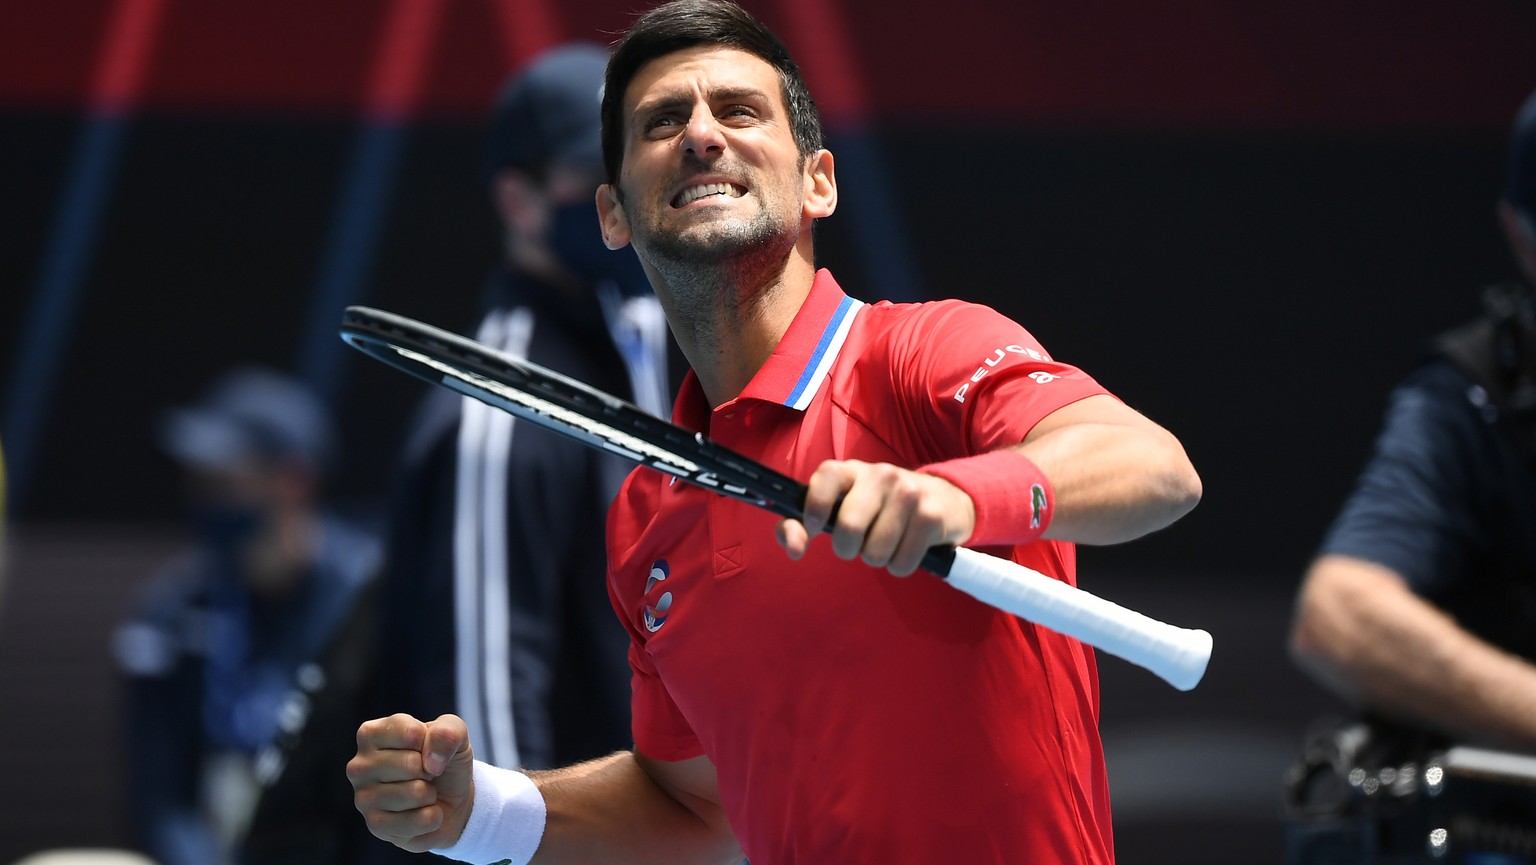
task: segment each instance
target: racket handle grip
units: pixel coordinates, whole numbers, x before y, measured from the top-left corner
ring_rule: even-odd
[[[1016,563],[963,548],[952,548],[952,554],[946,555],[946,548],[933,548],[923,565],[944,577],[950,585],[994,607],[1076,639],[1149,670],[1180,690],[1187,691],[1196,686],[1204,675],[1212,651],[1213,639],[1205,630],[1179,628],[1144,615]]]

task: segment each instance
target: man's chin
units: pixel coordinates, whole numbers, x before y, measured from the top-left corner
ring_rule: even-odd
[[[655,238],[652,244],[653,251],[661,257],[692,265],[719,264],[761,247],[765,239],[742,225],[723,226],[717,225],[697,226],[679,233]]]

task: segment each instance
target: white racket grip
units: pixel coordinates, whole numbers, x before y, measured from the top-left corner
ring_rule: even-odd
[[[1214,640],[1205,630],[1179,628],[1126,608],[1011,561],[958,547],[946,580],[953,586],[992,606],[1071,637],[1150,670],[1182,692],[1198,685],[1207,667]]]

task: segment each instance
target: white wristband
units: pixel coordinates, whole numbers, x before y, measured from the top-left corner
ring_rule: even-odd
[[[475,761],[473,765],[474,795],[470,814],[459,840],[451,847],[433,851],[440,855],[476,865],[526,865],[539,847],[547,817],[546,804],[536,785],[526,774]]]

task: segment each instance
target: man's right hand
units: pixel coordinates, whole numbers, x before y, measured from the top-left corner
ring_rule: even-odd
[[[444,715],[431,722],[423,722],[403,713],[366,722],[357,731],[358,752],[347,766],[347,775],[354,789],[354,803],[374,835],[413,853],[452,846],[462,833],[473,803],[473,756],[464,720],[454,715]]]

